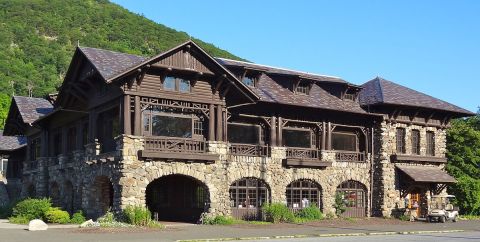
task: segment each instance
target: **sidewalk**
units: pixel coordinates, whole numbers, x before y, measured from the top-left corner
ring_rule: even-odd
[[[24,230],[28,229],[28,225],[24,225],[14,224],[9,223],[7,219],[0,219],[0,229],[19,229]],[[53,225],[49,224],[48,226],[49,229],[68,228],[78,228],[78,225],[63,225],[57,224]]]

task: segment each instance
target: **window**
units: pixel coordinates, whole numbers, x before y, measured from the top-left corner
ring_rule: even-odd
[[[309,83],[304,82],[300,82],[296,87],[295,91],[296,93],[300,93],[307,94],[308,96],[310,87]]]
[[[419,130],[412,130],[411,133],[412,152],[412,154],[416,154],[419,155],[420,153],[420,134]]]
[[[367,200],[366,199],[367,191],[365,186],[357,181],[350,180],[345,182],[338,186],[336,192],[341,198],[344,205],[348,208],[342,215],[346,217],[362,217],[366,215]]]
[[[30,160],[35,161],[33,160],[37,160],[40,156],[41,148],[40,143],[41,145],[41,141],[40,138],[34,138],[30,143]]]
[[[0,168],[0,172],[5,178],[6,176],[8,164],[8,160],[6,159],[1,159]]]
[[[248,86],[254,87],[255,85],[255,79],[251,77],[245,76],[244,76],[242,80],[243,83]]]
[[[298,209],[310,206],[314,204],[321,209],[321,190],[319,185],[312,181],[308,180],[298,180],[289,184],[286,189],[287,206],[294,209]]]
[[[120,134],[119,117],[119,109],[116,107],[113,108],[100,114],[99,115],[97,121],[97,136],[99,141],[101,145],[101,153],[113,151],[116,149],[116,144],[115,137]]]
[[[306,129],[283,129],[283,142],[285,146],[290,147],[297,147],[310,148],[315,145],[313,144],[312,143],[312,139],[311,131]]]
[[[233,143],[252,144],[259,144],[260,138],[260,126],[256,125],[241,124],[237,124],[229,123],[228,126],[228,131],[227,133],[228,137],[228,141]]]
[[[396,131],[396,152],[402,154],[406,153],[405,152],[405,129],[403,128],[397,128]]]
[[[151,126],[151,134],[155,136],[180,137],[187,138],[192,138],[192,118],[170,116],[152,115]]]
[[[194,134],[197,135],[203,135],[203,121],[199,119],[195,119],[194,122]]]
[[[67,152],[70,152],[76,149],[76,138],[77,140],[76,132],[76,128],[74,127],[72,127],[68,129],[67,138]]]
[[[332,147],[334,150],[353,151],[357,151],[357,138],[356,134],[350,133],[345,133],[333,132],[332,135]]]
[[[269,193],[268,189],[266,185],[262,180],[254,178],[244,178],[233,183],[230,187],[229,191],[230,197],[231,207],[242,209],[243,208],[261,208],[262,204],[269,202]]]
[[[426,151],[427,155],[434,156],[435,154],[435,135],[433,131],[427,131],[426,136]]]
[[[178,91],[183,93],[187,93],[191,92],[191,81],[186,79],[170,76],[166,76],[163,81],[163,86],[164,90],[174,91]]]

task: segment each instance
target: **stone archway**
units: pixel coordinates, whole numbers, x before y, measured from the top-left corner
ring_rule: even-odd
[[[344,217],[363,217],[367,216],[367,210],[368,206],[367,199],[367,189],[365,185],[357,181],[353,180],[349,180],[340,184],[337,188],[336,194],[341,196],[343,202],[346,207],[346,211],[340,216]]]
[[[94,211],[93,217],[96,218],[101,216],[105,214],[109,209],[113,207],[113,203],[114,191],[113,185],[108,176],[97,176],[94,181],[93,186],[91,189],[91,200],[93,205],[94,206],[90,208]]]
[[[61,207],[62,203],[61,201],[60,190],[58,183],[54,181],[50,185],[49,196],[51,200],[52,205],[56,207]]]
[[[146,188],[146,203],[153,216],[159,220],[172,221],[198,222],[203,212],[207,212],[210,202],[208,187],[200,181],[192,177],[184,175],[174,174],[161,177],[151,182]]]
[[[71,214],[74,212],[74,195],[73,186],[72,182],[67,180],[64,184],[63,191],[63,208],[68,212]]]
[[[229,190],[230,200],[230,204],[232,216],[238,219],[251,220],[261,219],[261,206],[265,203],[271,202],[270,189],[264,180],[256,178],[250,177],[246,177],[240,179],[236,181],[231,184]]]

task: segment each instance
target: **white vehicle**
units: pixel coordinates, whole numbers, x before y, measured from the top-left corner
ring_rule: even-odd
[[[436,221],[438,222],[445,223],[446,221],[450,221],[457,222],[459,214],[458,208],[454,207],[451,201],[455,199],[455,196],[451,195],[436,195],[432,196],[430,209],[427,218],[427,222],[432,222]]]

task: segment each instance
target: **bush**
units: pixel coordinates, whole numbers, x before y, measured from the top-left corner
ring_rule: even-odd
[[[289,210],[287,206],[281,203],[273,203],[271,204],[265,204],[262,208],[265,218],[266,221],[274,223],[285,222],[293,222],[294,220],[294,214]]]
[[[71,223],[76,224],[81,224],[86,221],[86,220],[85,216],[84,216],[82,211],[79,211],[75,212],[72,216],[70,220]]]
[[[410,216],[403,214],[399,216],[398,219],[402,221],[410,221]]]
[[[231,218],[233,217],[228,217],[219,215],[219,216],[205,218],[202,222],[203,224],[212,225],[230,225],[235,223],[235,219]]]
[[[152,219],[150,211],[146,208],[139,206],[127,206],[123,211],[124,221],[129,224],[137,226],[148,226],[156,221]]]
[[[44,216],[47,222],[50,223],[62,224],[66,224],[70,222],[70,216],[68,212],[64,211],[59,208],[50,208],[45,212]]]
[[[9,218],[9,222],[15,224],[28,224],[30,221],[31,220],[27,218],[22,216],[19,216],[15,217],[11,217]]]
[[[296,217],[309,221],[314,220],[319,220],[323,219],[323,215],[319,208],[314,204],[311,205],[311,206],[303,208],[296,213]]]
[[[28,199],[21,201],[15,205],[12,212],[12,216],[15,217],[22,217],[29,220],[38,219],[43,219],[44,217],[45,212],[50,209],[52,205],[50,199],[45,198],[41,199],[34,199],[28,198]]]
[[[105,214],[97,219],[97,220],[100,224],[104,224],[113,223],[117,222],[114,215],[111,211],[110,208]]]
[[[337,216],[341,215],[342,213],[346,211],[346,207],[343,201],[343,196],[346,194],[342,193],[336,193],[335,196],[335,202],[334,207],[336,210],[335,212]]]

